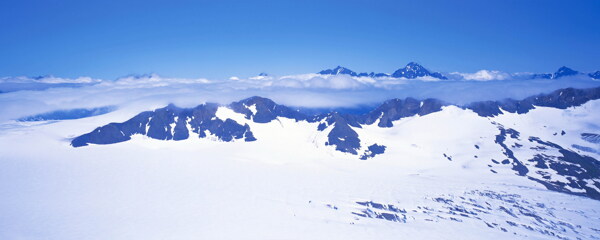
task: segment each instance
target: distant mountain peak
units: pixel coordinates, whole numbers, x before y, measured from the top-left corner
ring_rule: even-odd
[[[600,71],[596,71],[596,72],[588,74],[588,76],[592,78],[592,79],[599,80],[600,78]]]
[[[564,66],[562,66],[556,71],[567,70],[572,70],[572,69],[568,67],[563,65]]]
[[[571,76],[579,74],[579,72],[565,66],[561,66],[553,75],[552,78],[555,79],[566,76]]]
[[[565,66],[561,66],[555,73],[550,73],[532,74],[531,79],[541,78],[546,79],[556,79],[567,76],[571,76],[575,75],[580,74],[579,72]]]
[[[267,73],[263,72],[262,72],[257,76],[261,76],[264,77],[269,76]]]
[[[392,74],[392,77],[398,78],[402,78],[413,79],[419,77],[431,77],[441,79],[447,79],[447,77],[443,76],[441,73],[437,72],[431,72],[421,65],[415,62],[409,62],[405,67],[397,70]]]
[[[46,78],[51,78],[54,76],[50,75],[38,75],[40,76],[30,77],[35,80],[40,80]]]
[[[319,72],[319,74],[326,75],[339,75],[343,74],[348,75],[355,76],[359,75],[357,73],[349,69],[338,65],[336,68],[332,69],[327,69]]]
[[[422,65],[419,64],[415,62],[409,62],[406,66],[406,67],[413,68],[423,68]]]
[[[263,104],[274,105],[275,103],[275,102],[268,98],[263,97],[259,96],[253,96],[242,100],[236,103],[240,103],[248,105],[257,104]]]

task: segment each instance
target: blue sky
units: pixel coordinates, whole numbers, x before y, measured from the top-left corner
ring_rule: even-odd
[[[276,75],[314,72],[339,65],[346,66],[356,71],[391,72],[411,61],[417,61],[433,70],[445,72],[473,72],[480,69],[494,69],[512,72],[526,71],[539,72],[552,72],[563,64],[581,71],[600,70],[600,1],[508,1],[311,1],[56,1],[2,0],[0,6],[0,76],[32,76],[49,74],[64,77],[92,76],[98,78],[112,79],[129,74],[157,73],[165,76],[223,78],[231,76],[252,76],[264,71]]]

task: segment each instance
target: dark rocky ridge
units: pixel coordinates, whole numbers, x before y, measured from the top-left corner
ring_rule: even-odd
[[[550,156],[542,154],[537,154],[534,159],[528,161],[537,161],[539,168],[549,168],[558,172],[558,174],[565,177],[567,181],[552,180],[529,177],[528,178],[544,185],[547,189],[571,194],[584,196],[600,200],[600,193],[593,187],[600,188],[600,182],[592,180],[600,178],[600,161],[588,156],[583,156],[573,151],[564,148],[554,143],[542,140],[536,137],[530,137],[528,141],[542,145],[548,148],[553,148],[559,151],[560,156]],[[583,192],[576,192],[571,189],[583,190]]]
[[[71,145],[75,147],[85,146],[89,144],[111,144],[130,140],[132,135],[137,134],[145,135],[153,139],[166,140],[183,140],[189,138],[189,132],[198,133],[200,138],[207,137],[206,130],[223,141],[231,141],[235,139],[242,139],[246,141],[256,141],[248,125],[242,125],[230,119],[222,120],[215,117],[215,114],[219,105],[208,103],[189,109],[179,108],[173,105],[151,111],[142,112],[129,120],[122,123],[113,123],[97,128],[91,132],[80,136],[72,140]]]
[[[600,188],[600,162],[594,158],[580,154],[575,151],[564,148],[557,144],[543,140],[538,137],[532,136],[522,139],[520,133],[514,129],[506,128],[498,123],[494,123],[497,127],[500,133],[496,135],[495,142],[502,148],[502,154],[507,158],[498,160],[491,159],[491,162],[496,165],[503,165],[508,164],[512,165],[511,169],[517,175],[539,183],[549,190],[575,195],[588,197],[593,199],[600,200],[600,192],[595,188]],[[536,152],[531,159],[524,158],[515,156],[515,151],[525,146],[528,145],[530,149],[535,149]],[[510,139],[512,143],[510,147],[506,142]],[[555,178],[554,174],[562,176],[564,178]],[[489,169],[493,172],[496,173],[493,169]],[[492,168],[492,165],[487,165]],[[558,154],[554,153],[555,150]]]
[[[421,101],[411,98],[404,99],[394,99],[386,101],[380,106],[369,113],[361,117],[360,123],[369,125],[374,123],[379,119],[378,127],[393,127],[393,122],[402,118],[418,115],[426,115],[434,112],[441,111],[441,107],[445,105],[442,101],[435,99],[428,99]]]
[[[279,117],[293,119],[297,121],[320,122],[317,130],[322,131],[331,125],[333,129],[329,132],[327,144],[332,145],[339,151],[359,155],[358,150],[367,147],[362,145],[359,136],[352,128],[361,128],[361,125],[368,125],[377,123],[379,127],[393,127],[393,121],[417,115],[421,116],[440,111],[442,107],[449,104],[436,99],[426,99],[422,101],[412,98],[388,100],[368,113],[362,114],[345,114],[334,112],[325,114],[313,115],[278,104],[269,99],[260,97],[252,97],[227,105],[234,111],[242,114],[248,119],[258,123],[267,123]],[[98,128],[91,132],[75,138],[72,142],[73,147],[79,147],[91,144],[108,144],[126,141],[134,134],[142,134],[154,139],[167,140],[180,140],[187,139],[190,131],[199,134],[200,138],[207,137],[206,133],[211,134],[223,141],[231,141],[237,139],[242,139],[246,141],[254,141],[255,139],[249,126],[240,124],[230,119],[223,120],[216,118],[215,114],[219,105],[212,103],[208,103],[189,109],[184,109],[171,105],[157,110],[144,112],[123,123],[112,123]],[[534,96],[519,100],[508,99],[501,101],[485,101],[472,103],[462,107],[471,110],[483,117],[490,117],[502,114],[502,110],[513,113],[526,113],[537,106],[552,107],[562,109],[573,106],[578,106],[590,100],[600,99],[600,88],[576,89],[570,88],[557,90],[551,93]],[[250,106],[256,107],[256,114],[250,110]]]
[[[465,106],[464,107],[472,110],[482,117],[487,117],[496,116],[502,114],[501,109],[508,112],[521,114],[526,113],[535,108],[535,106],[558,108],[559,109],[564,109],[575,106],[579,106],[591,100],[600,99],[600,87],[597,88],[581,89],[568,88],[560,89],[548,94],[541,94],[529,97],[522,100],[507,99],[500,101],[485,101],[472,103]]]

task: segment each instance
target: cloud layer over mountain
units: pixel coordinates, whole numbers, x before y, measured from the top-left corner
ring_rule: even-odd
[[[375,104],[391,98],[413,97],[418,99],[435,98],[455,104],[465,104],[473,101],[512,98],[517,99],[566,87],[585,88],[599,86],[600,82],[582,74],[554,79],[527,79],[528,74],[511,74],[498,71],[483,70],[473,73],[447,73],[447,81],[427,76],[412,79],[402,78],[353,76],[342,74],[333,75],[313,74],[306,74],[282,76],[270,76],[266,74],[246,78],[236,77],[226,80],[213,80],[202,78],[183,78],[165,77],[154,74],[146,75],[132,75],[113,80],[106,80],[83,77],[72,79],[49,76],[32,78],[26,77],[8,77],[0,78],[0,102],[3,107],[0,110],[0,120],[7,120],[59,109],[88,108],[107,106],[134,107],[138,110],[147,110],[173,103],[180,106],[189,107],[205,102],[227,103],[256,95],[271,98],[279,103],[291,106],[315,108],[348,108]]]

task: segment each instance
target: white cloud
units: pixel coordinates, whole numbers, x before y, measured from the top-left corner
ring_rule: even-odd
[[[321,77],[316,77],[309,80],[306,87],[313,88],[320,88],[343,89],[355,89],[364,86],[361,82],[350,76],[344,75],[334,75],[323,78]]]
[[[289,75],[280,77],[264,76],[253,77],[246,79],[237,78],[224,85],[230,85],[243,86],[246,88],[265,88],[269,87],[288,88],[326,89],[354,89],[361,88],[376,82],[374,79],[361,77],[361,78],[344,75],[331,75],[309,74],[302,74],[298,75]]]
[[[48,77],[46,78],[42,78],[38,80],[39,82],[46,83],[54,84],[61,83],[97,83],[102,81],[98,79],[93,79],[89,77],[81,77],[73,79],[69,79],[54,77]]]
[[[511,78],[511,74],[495,70],[480,70],[474,73],[461,73],[455,72],[451,73],[452,75],[459,76],[464,80],[485,81],[502,80],[506,80]]]
[[[178,84],[206,84],[212,82],[207,79],[201,78],[196,79],[184,78],[168,78],[162,77],[156,74],[151,74],[149,75],[135,75],[123,77],[118,79],[114,81],[103,81],[101,85],[112,85],[132,87],[148,88],[155,87],[161,87],[173,85]]]
[[[52,84],[87,84],[98,83],[103,80],[98,79],[94,79],[90,77],[67,78],[63,78],[51,76],[43,76],[34,78],[28,77],[20,76],[18,77],[6,77],[0,78],[0,83],[29,83]]]
[[[282,78],[272,83],[272,86],[282,87],[297,88],[301,88],[305,87],[305,86],[302,80],[291,78]]]
[[[255,77],[251,77],[248,79],[253,80],[271,80],[274,78],[271,76],[253,76]]]

